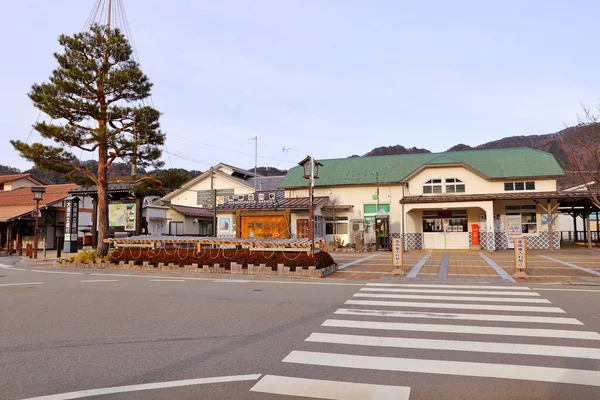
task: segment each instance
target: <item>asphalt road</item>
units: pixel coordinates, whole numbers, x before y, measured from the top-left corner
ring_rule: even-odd
[[[85,399],[100,393],[99,399],[294,399],[298,398],[489,399],[600,399],[600,287],[548,285],[462,285],[447,287],[431,283],[401,283],[397,286],[383,286],[377,282],[292,279],[224,279],[199,277],[195,279],[147,273],[72,271],[12,267],[10,259],[5,258],[0,273],[0,399],[19,399],[97,389],[103,390],[82,393]],[[182,381],[220,376],[220,382]],[[161,383],[155,387],[132,386]],[[64,395],[53,399],[75,398]]]

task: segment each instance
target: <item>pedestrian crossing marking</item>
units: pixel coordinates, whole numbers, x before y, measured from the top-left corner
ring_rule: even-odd
[[[403,284],[379,283],[367,283],[366,286],[383,287],[402,287],[409,288],[413,287],[430,288],[439,288],[462,289],[482,289],[489,290],[487,289],[500,290],[517,290],[528,291],[532,289],[528,287],[516,286],[488,286],[484,284],[478,285],[455,285],[433,284],[415,284],[411,283]]]
[[[396,301],[362,300],[347,300],[344,304],[351,305],[359,305],[382,306],[401,307],[424,308],[464,309],[471,310],[476,310],[530,312],[557,313],[565,313],[565,311],[557,307],[527,306],[498,305],[476,304],[452,303],[430,303],[418,302]]]
[[[385,298],[417,300],[443,300],[466,301],[493,302],[520,303],[531,303],[552,304],[549,300],[541,298],[505,298],[489,297],[467,296],[430,295],[401,294],[383,293],[370,293],[360,292],[353,295],[353,297],[372,298]]]
[[[382,357],[302,351],[293,351],[281,361],[291,363],[361,369],[389,371],[440,374],[449,375],[509,379],[594,386],[600,387],[600,372],[587,370],[549,367],[489,363],[437,360],[406,358]]]
[[[402,386],[380,385],[337,381],[310,379],[270,375],[265,375],[262,379],[253,386],[250,391],[257,392],[284,395],[308,397],[321,399],[342,400],[362,400],[367,399],[390,400],[409,400],[410,394],[410,388]]]
[[[357,315],[364,316],[387,317],[410,318],[439,319],[464,320],[487,321],[516,322],[531,323],[559,324],[574,325],[584,325],[582,322],[574,318],[552,317],[533,316],[523,315],[508,315],[484,314],[449,313],[410,311],[376,310],[370,309],[339,309],[333,314],[346,315]]]
[[[436,350],[510,354],[546,356],[572,358],[580,358],[600,360],[600,349],[581,347],[524,344],[514,343],[483,342],[473,341],[427,339],[369,336],[338,334],[313,333],[304,341],[322,343],[356,345],[365,346]]]
[[[526,296],[537,297],[541,295],[535,292],[521,291],[509,292],[511,291],[496,291],[474,290],[460,290],[438,289],[421,289],[399,288],[388,288],[370,287],[360,288],[360,292],[378,292],[401,293],[428,293],[432,294],[436,293],[440,294],[481,295],[506,296]]]
[[[379,330],[413,331],[424,332],[495,335],[504,336],[506,335],[516,337],[520,336],[531,337],[561,338],[591,340],[600,340],[600,333],[589,331],[561,330],[549,329],[521,328],[497,327],[460,325],[432,324],[403,323],[389,322],[344,320],[327,319],[322,325],[328,327],[349,328]]]

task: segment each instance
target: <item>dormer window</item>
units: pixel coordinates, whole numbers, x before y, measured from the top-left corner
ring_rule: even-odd
[[[460,179],[454,178],[447,178],[445,179],[446,187],[446,193],[464,193],[466,188],[465,189],[465,185]]]
[[[259,193],[258,196],[259,201],[264,201],[265,199],[265,194],[263,193]]]
[[[269,193],[269,200],[275,200],[275,193]]]
[[[426,194],[437,194],[442,193],[442,179],[430,179],[430,180],[426,182],[423,186],[423,193]]]
[[[248,194],[248,201],[254,201],[254,194]]]
[[[231,202],[235,201],[234,200],[234,196],[230,195],[228,197],[228,201]]]
[[[238,201],[244,201],[244,195],[238,195]]]

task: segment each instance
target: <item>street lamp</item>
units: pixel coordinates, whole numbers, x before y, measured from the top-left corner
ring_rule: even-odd
[[[310,251],[311,255],[314,255],[314,210],[313,206],[314,200],[314,179],[318,179],[318,172],[319,166],[324,166],[309,156],[308,156],[297,164],[303,167],[303,176],[305,179],[309,179],[309,227]]]
[[[44,187],[31,187],[31,191],[33,194],[35,202],[36,200],[35,213],[35,220],[34,243],[34,258],[37,259],[38,251],[38,235],[39,213],[39,203],[42,199],[44,194],[46,190]]]

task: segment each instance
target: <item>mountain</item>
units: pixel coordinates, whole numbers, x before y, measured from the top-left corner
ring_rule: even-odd
[[[413,147],[411,148],[406,148],[401,145],[396,145],[394,146],[384,146],[375,148],[369,152],[363,155],[364,157],[371,156],[395,155],[402,154],[429,153],[432,152],[426,149]]]

